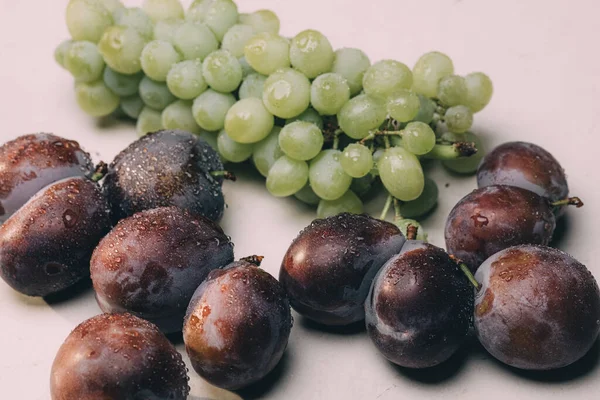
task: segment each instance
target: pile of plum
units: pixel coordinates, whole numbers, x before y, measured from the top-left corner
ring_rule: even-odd
[[[186,349],[196,373],[216,386],[234,391],[260,381],[277,365],[285,351],[292,326],[291,309],[322,325],[344,326],[364,321],[372,342],[385,358],[405,368],[428,368],[448,360],[464,342],[472,327],[483,346],[498,360],[520,369],[549,370],[572,364],[588,352],[600,333],[600,289],[587,268],[566,253],[547,247],[566,205],[582,206],[580,199],[570,197],[563,169],[549,153],[535,145],[516,141],[500,146],[484,157],[478,171],[479,188],[462,199],[449,215],[445,231],[447,251],[417,238],[418,227],[409,225],[406,237],[397,225],[368,216],[344,213],[315,221],[297,236],[283,258],[278,281],[259,267],[263,257],[251,256],[234,261],[233,244],[217,223],[225,210],[221,183],[227,175],[216,152],[203,140],[184,131],[157,131],[134,142],[110,163],[96,166],[77,143],[51,134],[25,135],[2,145],[0,154],[0,275],[13,289],[30,296],[47,296],[70,288],[79,281],[91,278],[101,313],[77,326],[58,351],[51,373],[52,399],[130,398],[185,399],[189,393],[187,372],[181,356],[164,334],[182,331]]]

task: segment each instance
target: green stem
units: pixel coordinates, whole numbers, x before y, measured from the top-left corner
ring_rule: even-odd
[[[551,203],[552,206],[557,207],[563,206],[570,205],[576,206],[576,208],[580,208],[584,205],[583,201],[578,197],[571,197],[569,198],[568,198]]]
[[[463,142],[459,142],[449,145],[445,145],[439,144],[435,145],[433,149],[428,153],[423,156],[423,157],[431,159],[446,160],[452,160],[460,158],[467,157],[471,156],[477,153],[477,148],[475,147],[475,143]]]
[[[481,289],[481,285],[475,278],[473,274],[465,263],[461,260],[450,254],[450,258],[455,262],[456,262],[459,267],[473,286],[475,287],[476,291],[480,291]]]
[[[401,214],[400,205],[400,201],[396,198],[394,198],[393,201],[394,211],[395,213],[394,222],[397,224],[402,220],[404,219],[402,215]]]
[[[216,177],[222,177],[227,180],[229,180],[235,182],[237,179],[235,175],[231,172],[223,170],[221,171],[211,171],[210,174],[211,176]]]
[[[389,149],[391,146],[389,138],[386,136],[384,136],[384,144],[386,149]]]
[[[385,220],[391,206],[393,198],[392,195],[388,195],[387,199],[379,219],[384,220]]]
[[[336,134],[335,132],[334,137],[332,147],[334,150],[338,150],[339,146],[339,136],[336,131]]]

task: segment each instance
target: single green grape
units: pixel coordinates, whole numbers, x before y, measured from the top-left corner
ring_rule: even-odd
[[[147,106],[158,111],[164,110],[169,104],[173,103],[177,99],[170,92],[166,84],[161,82],[157,82],[152,80],[146,76],[144,76],[140,83],[139,92],[141,98]]]
[[[139,115],[136,125],[136,130],[139,137],[143,136],[149,133],[155,132],[164,129],[162,122],[162,115],[160,111],[157,111],[149,107],[144,107]]]
[[[331,71],[340,75],[346,79],[350,89],[351,96],[355,96],[360,93],[363,88],[363,81],[364,75],[371,65],[369,57],[361,50],[354,48],[342,48],[335,52],[334,60]]]
[[[440,79],[438,90],[437,97],[444,106],[454,106],[464,104],[467,99],[467,86],[465,78],[457,75],[450,75]]]
[[[449,131],[455,133],[463,133],[469,130],[473,123],[473,113],[469,108],[465,106],[460,105],[448,108],[444,116],[444,120],[446,124]]]
[[[374,165],[372,152],[364,145],[357,143],[349,144],[344,150],[340,162],[343,169],[348,175],[354,178],[360,178],[370,173]]]
[[[396,222],[396,224],[405,237],[407,236],[409,224],[417,228],[417,233],[416,240],[427,242],[428,240],[428,236],[422,227],[420,223],[415,220],[411,219],[402,219]]]
[[[186,21],[176,30],[174,37],[174,44],[177,51],[182,55],[185,60],[191,60],[200,59],[201,61],[212,52],[217,50],[219,46],[218,40],[208,26],[200,22]]]
[[[173,65],[181,61],[181,56],[170,42],[158,40],[155,40],[147,44],[143,50],[141,57],[141,61],[142,69],[147,76],[152,79],[159,82],[166,82],[167,76]]]
[[[203,21],[212,31],[217,39],[217,40],[222,41],[227,31],[238,22],[238,17],[239,15],[237,6],[233,0],[213,0],[209,2]]]
[[[146,44],[146,40],[137,30],[123,26],[111,26],[104,33],[98,44],[98,48],[103,57],[106,64],[116,71],[123,74],[136,74],[142,70],[140,58],[143,50]]]
[[[104,32],[108,28],[113,24],[113,19],[111,14],[101,3],[96,0],[70,0],[66,10],[66,25],[73,40],[78,41],[89,41],[93,43],[98,43]]]
[[[256,33],[265,32],[273,34],[278,34],[280,29],[280,20],[274,12],[270,10],[263,9],[250,14],[240,14],[239,19],[240,23],[248,25],[252,27]]]
[[[184,18],[184,10],[179,0],[144,0],[142,8],[151,19],[155,22],[172,19],[180,19]]]
[[[318,111],[322,115],[336,115],[340,110],[350,99],[350,88],[345,78],[338,74],[334,73],[327,73],[317,77],[312,83],[311,88],[311,103],[314,109]]]
[[[348,190],[352,182],[352,178],[345,172],[341,164],[342,153],[338,150],[328,149],[330,150],[324,150],[315,158],[311,161],[309,171],[309,180],[312,188],[319,197],[325,200],[336,200],[345,194]]]
[[[431,52],[425,54],[419,58],[413,69],[413,90],[418,93],[434,99],[438,93],[438,86],[441,79],[454,73],[454,67],[451,59],[445,54],[438,52]]]
[[[254,98],[262,99],[262,96],[264,88],[264,84],[266,81],[267,77],[263,75],[256,73],[252,73],[247,76],[243,81],[240,87],[239,92],[239,98],[242,99],[253,97]]]
[[[488,105],[493,94],[493,85],[491,79],[485,74],[480,72],[476,72],[467,75],[465,78],[467,89],[466,102],[461,104],[468,106],[473,113],[479,112]]]
[[[217,139],[218,151],[221,156],[227,161],[231,162],[238,163],[245,161],[250,158],[253,152],[253,144],[245,144],[236,142],[231,139],[224,130],[221,130],[218,135]]]
[[[410,153],[417,155],[422,155],[430,152],[436,144],[436,137],[435,133],[429,125],[422,122],[409,122],[402,132],[402,139],[403,145]]]
[[[446,160],[441,163],[450,171],[461,174],[472,174],[476,172],[481,161],[481,160],[485,155],[485,147],[480,137],[472,132],[466,132],[462,134],[457,134],[449,132],[443,135],[441,139],[453,142],[462,142],[475,143],[475,147],[477,148],[477,153],[469,157],[460,158],[455,160]]]
[[[363,88],[366,93],[372,96],[387,99],[393,93],[402,89],[409,89],[412,85],[413,79],[411,70],[403,63],[390,59],[380,61],[372,65],[365,73],[363,79]]]
[[[225,50],[217,50],[207,56],[203,62],[202,68],[204,79],[212,89],[224,93],[234,92],[239,86],[242,81],[242,68],[237,58]]]
[[[287,156],[297,160],[310,160],[319,154],[323,146],[324,139],[321,130],[313,123],[301,121],[296,121],[284,126],[279,136],[279,144],[281,149]]]
[[[293,69],[281,69],[269,76],[264,85],[263,95],[262,99],[265,106],[270,113],[280,118],[286,119],[295,117],[299,115],[307,109],[310,103],[310,83],[306,76],[299,72]]]
[[[173,65],[167,76],[167,85],[170,91],[178,98],[186,100],[193,100],[207,90],[208,86],[203,76],[202,69],[202,62],[199,60],[186,60]]]
[[[185,18],[187,21],[198,22],[203,22],[206,16],[208,8],[210,4],[213,0],[194,0],[190,5],[186,13]]]
[[[423,191],[424,187],[424,174],[420,163],[416,156],[405,149],[401,147],[394,147],[386,149],[377,166],[381,180],[388,192],[393,196],[402,201],[409,201],[417,199]]]
[[[275,126],[266,138],[254,144],[254,151],[252,156],[252,160],[259,173],[265,177],[267,177],[269,170],[276,160],[283,156],[284,154],[279,145],[279,135],[282,127]]]
[[[225,130],[230,137],[237,142],[242,143],[256,143],[267,137],[273,128],[274,124],[274,116],[269,112],[260,99],[252,98],[247,98],[239,101],[232,106],[227,113],[225,120]]]
[[[296,121],[304,121],[309,122],[315,124],[322,132],[324,125],[323,119],[317,111],[312,108],[308,108],[301,114],[295,117],[286,120],[285,124],[290,124]]]
[[[302,202],[308,205],[315,206],[319,204],[321,200],[314,192],[310,186],[310,184],[306,184],[302,189],[294,194],[295,197]]]
[[[418,96],[412,92],[408,90],[401,89],[396,91],[389,96],[387,104],[387,111],[390,116],[397,121],[402,122],[408,122],[414,119],[418,116],[421,106],[421,102]]]
[[[301,32],[292,39],[290,49],[290,59],[292,66],[311,79],[315,78],[323,73],[330,72],[332,68],[334,59],[334,52],[330,42],[322,33],[314,30],[306,30]]]
[[[425,178],[424,188],[422,194],[417,199],[402,203],[400,210],[403,217],[408,218],[417,218],[425,215],[431,211],[437,204],[439,192],[437,185],[431,178]]]
[[[105,64],[101,54],[99,52],[97,47],[94,43],[86,41],[78,41],[80,42],[75,42],[70,45],[64,57],[64,67],[72,74],[76,81],[81,82],[92,82],[101,78]]]
[[[119,0],[100,0],[100,2],[110,13],[114,13],[116,11],[124,8],[124,7],[123,3]]]
[[[177,30],[182,25],[184,21],[179,19],[170,19],[166,20],[161,20],[157,22],[154,27],[154,40],[161,40],[169,42],[174,43],[175,34]]]
[[[343,213],[361,214],[364,212],[362,200],[354,193],[349,189],[343,196],[335,200],[320,200],[317,210],[317,218],[327,218]]]
[[[286,197],[296,193],[304,187],[308,181],[309,168],[307,162],[293,159],[284,155],[275,162],[270,169],[267,176],[266,185],[267,189],[273,196],[280,197]]]
[[[244,49],[249,40],[255,35],[254,29],[249,25],[240,24],[236,24],[229,29],[224,35],[222,43],[221,48],[228,51],[236,57],[239,58],[244,56]]]
[[[196,134],[201,133],[201,130],[194,118],[192,111],[192,101],[177,100],[165,108],[162,112],[162,124],[165,129],[181,130]]]
[[[65,57],[70,47],[73,43],[76,43],[74,41],[69,39],[70,40],[65,40],[60,43],[56,48],[54,54],[55,61],[62,67],[66,69],[65,64]]]
[[[139,32],[146,40],[150,40],[153,38],[154,28],[154,24],[148,15],[140,7],[135,7],[131,8],[127,8],[121,9],[114,13],[115,23],[116,25],[128,27],[132,28]]]
[[[364,94],[350,99],[342,108],[337,116],[340,127],[349,137],[358,140],[367,137],[372,130],[376,129],[385,121],[387,114],[386,105],[380,99]]]
[[[92,83],[80,82],[75,85],[76,100],[81,109],[93,117],[100,117],[109,115],[117,109],[119,105],[119,97],[115,94],[100,80]]]
[[[193,105],[193,114],[196,121],[201,128],[210,131],[218,131],[224,128],[226,115],[230,109],[236,102],[235,97],[229,93],[222,93],[209,89],[208,89],[195,99]]]
[[[121,98],[120,107],[124,114],[133,119],[136,120],[138,119],[141,112],[145,105],[143,101],[137,93],[126,97]]]
[[[247,42],[244,48],[244,55],[250,66],[258,72],[264,75],[269,75],[282,68],[290,68],[290,46],[288,40],[278,35],[265,32],[252,36]]]
[[[423,95],[419,94],[418,97],[420,102],[420,106],[419,110],[417,114],[414,118],[414,121],[419,121],[428,124],[433,120],[434,116],[437,106],[435,102],[427,97]]]
[[[353,179],[350,189],[361,199],[367,197],[371,192],[374,186],[375,180],[375,176],[371,173],[370,173],[360,178]]]
[[[108,66],[104,68],[103,76],[103,80],[107,87],[116,94],[121,97],[127,97],[138,93],[139,85],[144,75],[141,72],[133,75],[126,75],[115,71]]]

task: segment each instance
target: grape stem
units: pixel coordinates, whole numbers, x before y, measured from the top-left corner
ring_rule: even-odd
[[[394,198],[393,201],[394,211],[395,213],[394,222],[397,224],[402,220],[404,219],[402,215],[401,216],[400,205],[400,201],[396,198]]]
[[[568,198],[551,203],[552,206],[557,207],[568,205],[572,205],[576,207],[577,208],[582,208],[584,204],[582,200],[578,197],[571,197],[569,198]]]
[[[363,138],[360,142],[360,144],[363,144],[370,140],[372,140],[376,138],[376,136],[398,136],[402,137],[404,131],[400,130],[396,131],[385,130],[381,130],[379,131],[374,131],[370,133],[367,137]],[[384,140],[390,140],[388,139],[384,137]]]
[[[413,241],[416,240],[418,232],[418,227],[411,224],[409,224],[407,228],[407,230],[406,239],[409,240]]]
[[[388,195],[387,199],[379,219],[381,220],[385,220],[386,217],[392,204],[393,199],[392,195]]]
[[[477,153],[478,150],[473,142],[457,142],[450,145],[443,145],[439,144],[435,145],[433,149],[428,153],[423,156],[423,157],[431,159],[446,160],[452,160],[460,158],[469,157]]]
[[[341,132],[340,130],[336,130],[334,133],[334,135],[332,147],[334,150],[338,150],[339,146],[339,136]]]
[[[231,172],[223,170],[224,171],[211,171],[210,174],[211,176],[216,177],[222,177],[227,180],[234,182],[237,180],[237,177]]]
[[[248,262],[249,263],[258,266],[259,268],[261,264],[263,259],[264,259],[264,256],[253,255],[251,256],[245,257],[240,259],[240,261]]]
[[[391,146],[389,138],[386,136],[384,136],[383,141],[384,139],[384,144],[386,149],[389,149]]]
[[[108,171],[108,166],[105,162],[101,161],[100,162],[96,167],[94,171],[89,178],[94,182],[98,182],[105,176]]]
[[[481,285],[475,278],[473,274],[468,267],[464,262],[453,255],[450,255],[450,257],[458,266],[478,292],[481,290]]]

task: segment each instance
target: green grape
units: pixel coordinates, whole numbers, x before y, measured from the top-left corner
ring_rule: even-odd
[[[340,161],[342,167],[348,175],[354,178],[360,178],[368,174],[372,169],[374,164],[373,161],[373,156],[370,150],[364,145],[358,143],[354,143],[349,145],[345,148]]]
[[[207,56],[203,62],[202,70],[206,83],[213,89],[220,92],[227,93],[235,91],[239,86],[242,80],[242,68],[237,58],[225,50],[217,50]]]
[[[343,48],[336,51],[332,68],[332,72],[339,74],[345,78],[350,88],[351,96],[355,96],[360,93],[363,88],[363,78],[365,73],[371,65],[370,58],[361,50],[353,48]]]
[[[465,78],[457,75],[450,75],[441,79],[439,83],[437,97],[444,106],[454,106],[464,104],[467,98],[467,87]]]
[[[123,3],[119,0],[100,0],[100,2],[110,13],[114,13],[118,10],[125,8],[124,7]]]
[[[267,177],[269,170],[276,160],[283,156],[284,154],[279,145],[279,135],[282,128],[275,126],[266,138],[254,144],[254,151],[252,157],[253,162],[257,170],[265,177]]]
[[[253,97],[254,98],[262,99],[264,84],[267,78],[266,76],[256,73],[252,73],[247,76],[243,81],[240,87],[239,92],[239,98],[242,99]]]
[[[244,56],[244,49],[249,40],[255,35],[254,29],[250,25],[236,24],[229,29],[225,34],[223,38],[221,48],[227,50],[237,58]]]
[[[160,111],[157,111],[148,107],[144,107],[139,115],[136,125],[136,131],[140,137],[150,133],[158,131],[164,129],[162,122],[162,115]]]
[[[200,134],[201,130],[194,118],[192,111],[192,101],[177,100],[165,108],[162,113],[162,124],[164,129],[174,129],[181,130],[196,134]]]
[[[436,183],[431,178],[425,178],[424,188],[422,194],[417,199],[403,203],[400,208],[400,211],[403,217],[408,218],[415,218],[423,216],[430,212],[437,204],[439,191]]]
[[[451,59],[445,54],[438,52],[431,52],[425,54],[419,58],[413,69],[413,90],[418,93],[434,99],[438,93],[438,86],[441,79],[454,73],[454,67]]]
[[[115,24],[121,26],[129,27],[134,29],[140,33],[145,39],[150,40],[153,38],[154,26],[152,21],[148,15],[140,8],[135,7],[131,8],[127,8],[120,10],[115,13]]]
[[[140,114],[142,110],[145,106],[141,98],[138,94],[134,94],[127,97],[121,98],[121,103],[120,105],[121,109],[125,115],[133,119],[138,119]]]
[[[366,197],[371,191],[373,189],[375,178],[373,174],[369,173],[363,177],[353,179],[350,189],[360,198]]]
[[[161,40],[169,42],[174,44],[174,39],[176,31],[183,24],[183,20],[175,20],[172,19],[168,20],[161,20],[156,23],[154,27],[154,40]]]
[[[348,136],[356,140],[365,138],[372,130],[376,129],[385,121],[387,114],[385,103],[379,99],[363,94],[350,99],[341,109],[337,116],[340,127]]]
[[[240,57],[238,60],[242,68],[242,74],[243,78],[245,78],[249,75],[256,72],[248,63],[245,57]]]
[[[81,82],[92,82],[98,80],[102,75],[105,65],[104,61],[95,44],[87,41],[78,41],[80,42],[75,42],[70,45],[64,57],[64,67],[72,74],[76,81]]]
[[[349,189],[343,196],[335,200],[330,201],[328,200],[321,200],[318,205],[317,214],[318,218],[325,218],[337,215],[343,213],[361,214],[364,212],[363,208],[363,204],[360,198]]]
[[[315,78],[319,75],[331,71],[334,59],[334,51],[328,39],[320,32],[313,30],[306,30],[301,32],[292,39],[290,50],[290,60],[293,67],[297,69],[309,78]]]
[[[312,108],[308,108],[301,114],[295,117],[286,120],[285,124],[290,124],[296,121],[304,121],[309,122],[315,124],[322,132],[324,125],[323,119],[317,111]]]
[[[66,21],[67,27],[72,38],[77,41],[89,41],[95,43],[99,41],[102,36],[104,31],[113,24],[113,19],[111,14],[98,0],[70,0],[66,12]]]
[[[485,149],[482,141],[480,137],[471,132],[466,132],[462,134],[457,134],[449,132],[443,135],[442,139],[453,142],[464,142],[475,143],[475,147],[477,148],[477,153],[469,157],[460,158],[455,160],[446,160],[441,163],[449,170],[461,174],[471,174],[476,172],[481,160],[485,155]]]
[[[296,121],[284,126],[279,136],[279,144],[281,149],[287,156],[297,160],[310,160],[319,154],[322,148],[324,140],[321,130],[313,123],[302,121]]]
[[[124,74],[134,74],[141,71],[141,62],[140,60],[142,52],[146,44],[146,39],[135,29],[122,26],[112,26],[105,31],[98,45],[98,48],[104,59],[107,65],[117,72]]]
[[[412,85],[413,81],[412,72],[405,64],[392,60],[382,60],[372,65],[365,73],[363,79],[363,86],[365,93],[375,97],[380,97],[387,99],[393,92],[403,89],[409,89]]]
[[[319,197],[325,200],[336,200],[345,194],[348,190],[352,182],[352,178],[346,174],[341,164],[342,153],[338,150],[329,149],[323,151],[315,158],[310,162],[309,176],[309,180],[312,188]]]
[[[144,73],[150,78],[156,81],[165,82],[167,78],[167,76],[173,65],[181,61],[181,56],[170,42],[165,41],[155,40],[147,44],[144,49],[141,56],[141,63]]]
[[[236,142],[231,139],[224,130],[221,130],[218,135],[217,139],[218,151],[221,156],[227,161],[231,162],[238,163],[245,161],[250,158],[253,152],[253,144],[245,144]]]
[[[161,82],[156,82],[145,76],[144,76],[140,83],[139,90],[140,96],[146,105],[151,108],[158,111],[162,111],[170,104],[177,99],[171,94],[166,84]]]
[[[167,76],[167,85],[170,91],[178,98],[186,100],[193,100],[207,90],[208,86],[203,76],[202,69],[202,62],[199,60],[187,60],[173,65]]]
[[[217,39],[209,27],[202,23],[190,21],[186,21],[180,26],[175,33],[174,40],[175,49],[187,60],[191,60],[200,59],[201,61],[212,52],[217,50],[219,46]]]
[[[420,223],[412,219],[402,219],[396,222],[396,224],[405,237],[407,236],[409,224],[417,228],[417,233],[416,240],[427,242],[428,240],[428,236],[425,232]]]
[[[345,78],[338,74],[334,73],[327,73],[317,77],[312,83],[311,90],[311,103],[314,109],[323,115],[336,115],[340,110],[350,99],[350,88]]]
[[[142,8],[151,19],[155,22],[171,19],[180,19],[184,18],[184,9],[179,0],[144,0]]]
[[[240,14],[239,19],[240,23],[248,25],[252,27],[256,33],[267,32],[273,34],[278,34],[280,29],[280,21],[276,14],[272,11],[263,9],[250,14]]]
[[[73,40],[63,40],[56,48],[54,54],[55,61],[62,67],[65,68],[65,57],[70,47],[74,42]]]
[[[267,137],[273,128],[274,124],[274,116],[269,112],[260,99],[252,98],[247,98],[239,101],[232,106],[227,113],[225,120],[225,130],[230,137],[237,142],[242,143],[255,143],[260,141]]]
[[[423,95],[419,94],[418,97],[420,102],[420,106],[419,110],[417,114],[414,118],[414,121],[419,121],[428,124],[433,120],[434,116],[437,106],[435,102],[427,97]]]
[[[246,44],[244,48],[244,54],[247,61],[252,68],[258,72],[265,75],[269,75],[282,68],[289,68],[290,64],[289,51],[289,45],[288,40],[278,35],[264,32],[252,37]]]
[[[229,110],[236,102],[235,98],[232,94],[228,93],[227,94],[208,89],[195,99],[193,105],[193,114],[196,121],[201,128],[210,131],[218,131],[224,128],[226,116]]]
[[[421,101],[417,95],[407,90],[402,89],[395,92],[389,96],[387,104],[387,111],[390,116],[397,121],[402,122],[408,122],[414,119],[418,116],[421,106]],[[433,112],[432,117],[433,119]]]
[[[444,116],[444,120],[446,124],[449,131],[455,133],[463,133],[469,130],[473,123],[473,113],[469,108],[465,106],[460,105],[448,108]]]
[[[267,189],[273,196],[280,197],[286,197],[296,193],[304,187],[308,181],[309,168],[307,162],[293,159],[284,155],[275,162],[270,169],[267,176],[266,185]]]
[[[378,164],[379,175],[383,184],[391,195],[403,201],[409,201],[414,200],[420,196],[424,188],[424,177],[421,165],[417,157],[402,147],[394,147],[386,149]]]
[[[103,74],[103,80],[107,87],[116,94],[121,97],[127,97],[138,93],[139,85],[143,77],[143,73],[139,73],[132,75],[126,75],[119,73],[109,67],[105,67]]]
[[[485,108],[490,101],[493,93],[493,85],[491,79],[483,73],[479,72],[468,74],[465,78],[467,89],[466,103],[461,103],[467,106],[475,113],[478,112]]]
[[[109,115],[117,109],[119,105],[119,97],[109,90],[102,81],[98,81],[90,83],[81,82],[76,84],[75,88],[76,96],[76,100],[81,109],[93,117],[100,117]]]
[[[314,192],[310,186],[310,184],[306,184],[302,189],[294,194],[297,199],[308,205],[314,206],[319,204],[321,200]]]
[[[208,7],[213,0],[194,0],[189,7],[187,12],[184,18],[188,21],[200,22],[204,21],[207,11]]]
[[[238,22],[238,12],[237,5],[231,0],[213,0],[209,2],[203,21],[212,31],[218,40],[222,41],[227,31]]]
[[[403,146],[410,152],[416,155],[422,155],[430,152],[436,144],[436,135],[429,125],[422,122],[409,122],[402,132],[402,138]]]
[[[296,70],[290,69],[281,69],[269,76],[264,85],[263,97],[262,97],[265,107],[274,115],[283,119],[292,118],[299,115],[307,109],[310,103],[310,83],[306,76]]]

